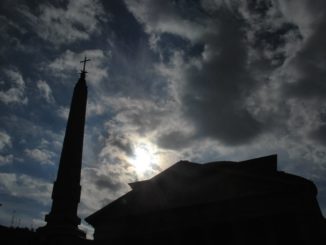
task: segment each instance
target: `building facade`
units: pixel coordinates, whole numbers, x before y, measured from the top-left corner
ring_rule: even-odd
[[[130,184],[132,190],[85,219],[95,228],[94,240],[96,244],[128,244],[132,243],[141,244],[324,244],[325,221],[322,215],[316,198],[317,192],[316,186],[310,181],[301,177],[286,173],[277,170],[277,159],[275,155],[239,162],[216,162],[201,164],[183,161],[177,163],[151,179]]]

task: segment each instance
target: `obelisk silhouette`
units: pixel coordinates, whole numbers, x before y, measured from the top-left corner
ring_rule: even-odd
[[[83,144],[87,95],[87,87],[85,79],[86,75],[85,65],[88,60],[86,57],[82,62],[84,63],[79,79],[74,89],[64,140],[56,182],[54,182],[52,194],[52,207],[50,213],[45,216],[46,225],[38,230],[48,237],[61,236],[84,238],[86,234],[78,228],[81,220],[77,214],[78,205],[80,201],[81,188],[80,181],[82,160]]]

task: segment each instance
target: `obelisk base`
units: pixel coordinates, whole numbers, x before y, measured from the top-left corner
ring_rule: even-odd
[[[46,225],[37,229],[37,233],[39,238],[40,244],[83,244],[84,239],[86,243],[86,233],[78,228],[78,227],[73,226],[61,225]]]

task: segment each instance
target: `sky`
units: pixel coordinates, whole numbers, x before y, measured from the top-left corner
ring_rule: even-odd
[[[34,228],[44,224],[44,215],[50,211],[52,186],[56,176],[72,93],[82,67],[80,61],[86,56],[92,60],[87,65],[88,100],[84,142],[81,200],[78,211],[81,218],[86,217],[130,190],[129,183],[150,178],[180,160],[187,160],[200,163],[224,160],[239,161],[277,153],[279,170],[302,176],[314,182],[318,188],[318,199],[322,212],[326,214],[326,48],[326,2],[322,0],[114,0],[107,1],[93,0],[39,0],[3,0],[0,4],[0,201],[0,224]],[[91,233],[91,229],[84,221],[80,227]]]

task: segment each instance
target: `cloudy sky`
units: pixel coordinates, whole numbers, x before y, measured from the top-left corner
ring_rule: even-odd
[[[129,0],[96,0],[57,0],[49,1],[5,0],[0,3],[0,201],[0,224],[7,225],[38,227],[50,209],[52,184],[55,179],[72,92],[81,68],[80,61],[86,56],[92,60],[87,65],[88,100],[82,175],[82,195],[78,214],[84,218],[129,190],[127,183],[149,178],[181,159],[202,162],[221,160],[244,160],[270,154],[278,154],[279,170],[300,175],[314,181],[320,190],[318,196],[321,208],[326,215],[326,33],[326,2],[322,0]]]

